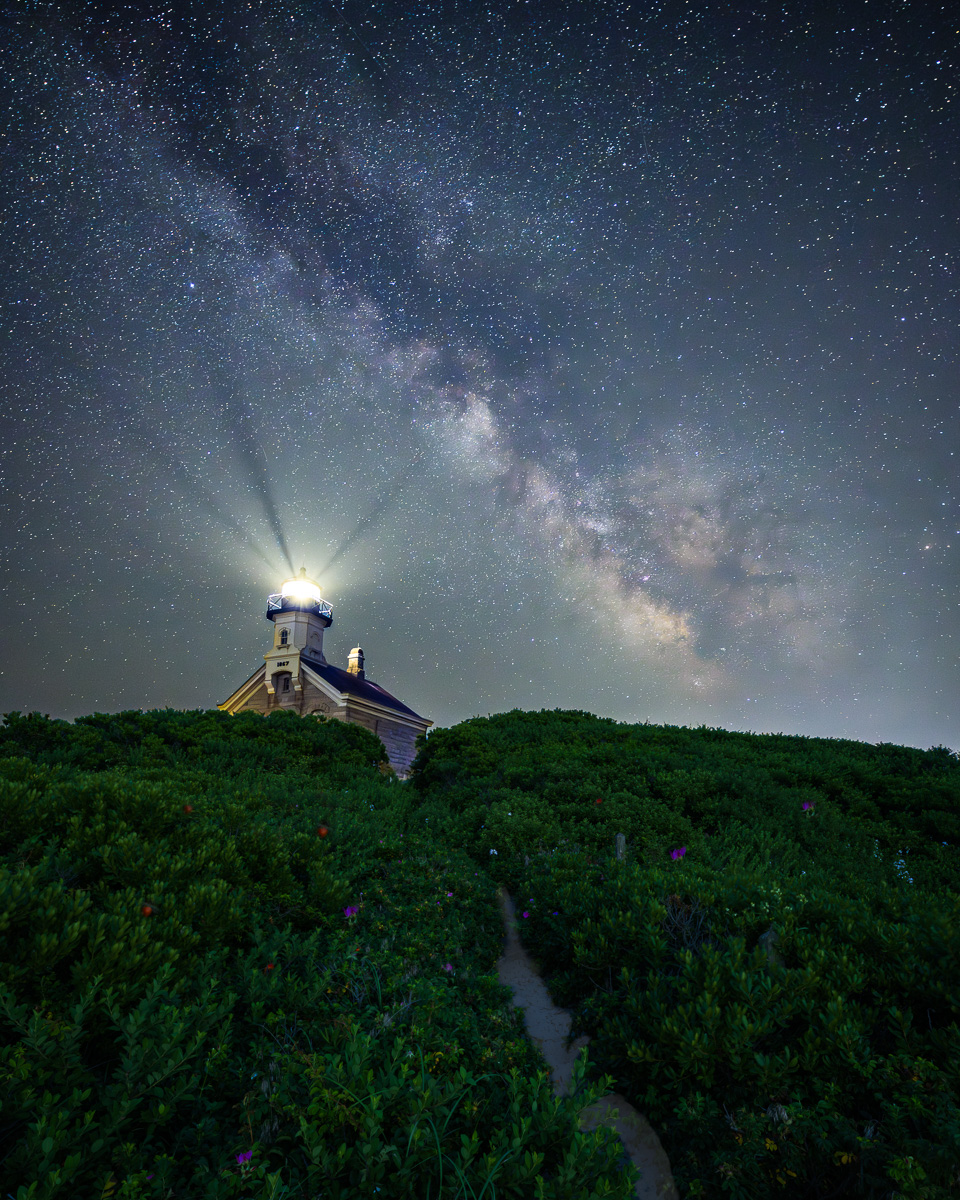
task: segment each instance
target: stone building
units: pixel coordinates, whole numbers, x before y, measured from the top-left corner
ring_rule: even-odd
[[[323,600],[318,585],[307,578],[303,567],[298,578],[283,583],[280,593],[269,596],[265,618],[273,623],[273,643],[262,666],[218,708],[232,714],[248,710],[267,714],[280,709],[291,709],[303,716],[319,715],[360,724],[374,732],[384,743],[391,765],[400,777],[407,777],[415,754],[415,738],[433,724],[366,677],[363,650],[358,646],[350,652],[346,670],[329,664],[323,653],[323,633],[333,622],[332,606]]]

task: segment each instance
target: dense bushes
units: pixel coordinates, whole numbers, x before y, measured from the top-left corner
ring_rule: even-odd
[[[591,1071],[606,1074],[658,1129],[682,1197],[789,1195],[817,1200],[844,1194],[943,1200],[960,1186],[960,861],[956,846],[960,809],[960,765],[949,751],[646,726],[623,726],[580,713],[512,713],[435,732],[418,758],[414,786],[425,811],[462,832],[491,871],[524,898],[521,937],[544,971],[555,1002],[574,1008],[574,1033],[589,1033]],[[623,831],[629,847],[623,862],[613,858],[614,836]]]
[[[87,717],[72,724],[11,714],[0,732],[0,1194],[19,1200],[203,1197],[478,1197],[627,1198],[634,1185],[608,1132],[577,1133],[578,1110],[615,1086],[651,1118],[669,1155],[682,1196],[758,1199],[775,1193],[818,1200],[843,1194],[942,1200],[960,1183],[960,865],[956,848],[960,765],[949,751],[619,724],[580,713],[509,714],[437,731],[422,745],[411,784],[395,780],[378,739],[359,727],[279,715],[159,712]],[[575,1030],[591,1034],[590,1064],[577,1096],[559,1102],[494,970],[503,942],[497,883],[522,896],[521,934],[559,1002],[575,1010]],[[618,832],[628,839],[623,862],[610,854]]]
[[[232,718],[219,713],[128,713],[67,723],[10,716],[0,737],[0,1192],[20,1200],[90,1197],[258,1197],[467,1196],[494,1180],[499,1196],[627,1197],[631,1179],[617,1166],[621,1147],[606,1133],[576,1135],[576,1110],[605,1087],[586,1087],[579,1100],[555,1101],[540,1058],[493,972],[503,938],[493,883],[467,856],[406,828],[404,786],[382,771],[383,749],[376,737],[355,726],[301,720],[289,714]]]
[[[783,857],[797,851],[838,888],[850,887],[850,861],[870,874],[872,883],[908,874],[893,868],[902,855],[915,885],[934,892],[960,891],[960,761],[942,746],[927,751],[828,739],[734,733],[716,729],[622,724],[581,712],[513,712],[434,731],[418,756],[412,781],[425,813],[454,814],[453,826],[472,844],[494,857],[576,844],[592,855],[606,851],[618,831],[625,834],[637,857],[660,861],[664,846],[694,846],[702,853],[718,853],[719,836],[733,829],[768,833],[773,839],[768,865],[782,871]],[[836,855],[826,852],[836,841]]]
[[[234,780],[248,772],[289,773],[293,770],[321,771],[326,779],[351,777],[356,767],[363,771],[386,760],[381,742],[361,726],[332,721],[302,721],[294,712],[279,712],[266,722],[257,713],[246,712],[231,716],[224,712],[167,710],[151,712],[128,711],[117,714],[93,714],[70,723],[33,714],[6,713],[0,736],[0,753],[27,755],[34,763],[72,767],[86,771],[101,771],[120,764],[124,769],[159,768],[164,772],[193,765],[209,773],[224,771]]]
[[[682,1195],[718,1195],[724,1178],[729,1193],[754,1198],[788,1186],[790,1195],[816,1197],[847,1191],[881,1197],[905,1183],[905,1196],[944,1196],[960,1162],[960,1002],[960,900],[939,901],[886,889],[878,915],[867,921],[860,903],[819,888],[772,880],[767,872],[702,868],[688,856],[654,869],[609,860],[591,867],[578,855],[536,861],[525,876],[523,938],[546,972],[554,999],[575,1009],[574,1031],[591,1035],[590,1059],[658,1128]],[[772,928],[777,937],[769,952],[761,938]]]

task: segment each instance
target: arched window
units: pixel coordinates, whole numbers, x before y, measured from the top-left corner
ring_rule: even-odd
[[[289,641],[289,631],[285,628],[280,631],[279,645],[283,646],[287,646]]]

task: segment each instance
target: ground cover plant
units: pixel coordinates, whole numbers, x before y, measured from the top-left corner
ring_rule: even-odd
[[[578,1134],[577,1112],[606,1090],[622,1091],[657,1127],[682,1197],[942,1197],[959,1194],[960,867],[956,847],[960,768],[950,751],[619,724],[580,713],[511,713],[434,732],[421,748],[410,783],[392,777],[377,739],[358,726],[280,715],[162,712],[97,715],[71,724],[9,713],[0,732],[0,1196],[21,1200],[61,1197],[557,1197],[628,1197],[635,1179],[608,1133]],[[494,971],[503,940],[497,885],[515,895],[522,938],[592,1046],[574,1097],[560,1102]],[[612,857],[616,834],[624,834],[625,858]]]
[[[613,1075],[618,1089],[658,1127],[682,1196],[764,1196],[785,1188],[790,1195],[946,1196],[960,1184],[960,1032],[956,1023],[960,1006],[960,901],[946,903],[889,894],[886,909],[864,924],[862,904],[805,883],[773,882],[760,870],[717,872],[685,858],[665,869],[609,861],[592,865],[569,853],[548,864],[533,863],[519,885],[524,904],[523,940],[547,973],[555,1000],[575,1009],[574,1033],[590,1033],[593,1069]],[[769,954],[760,939],[772,926],[777,932],[776,955]]]
[[[423,822],[446,825],[516,896],[521,938],[542,968],[555,1001],[575,1009],[574,1033],[589,1033],[591,1071],[605,1074],[657,1127],[682,1197],[841,1196],[943,1198],[960,1193],[960,898],[960,765],[949,751],[648,726],[622,726],[581,713],[506,714],[434,733],[418,758],[414,783]],[[626,854],[619,862],[613,855],[616,833],[625,834]]]
[[[494,971],[503,938],[494,882],[487,871],[412,812],[411,789],[391,776],[378,738],[353,725],[275,715],[160,712],[87,717],[72,724],[9,713],[0,732],[0,1195],[20,1200],[65,1198],[422,1197],[626,1198],[634,1177],[610,1133],[579,1134],[576,1113],[607,1089],[610,1081],[578,1082],[576,1095],[560,1102]]]

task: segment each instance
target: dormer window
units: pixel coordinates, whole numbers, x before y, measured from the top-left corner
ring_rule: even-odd
[[[289,631],[285,628],[280,631],[279,642],[280,646],[284,647],[288,645],[289,639]]]

